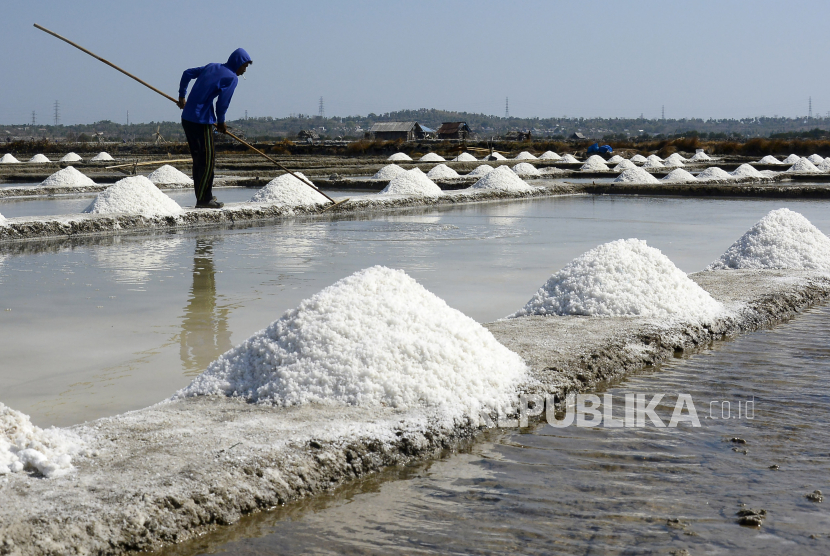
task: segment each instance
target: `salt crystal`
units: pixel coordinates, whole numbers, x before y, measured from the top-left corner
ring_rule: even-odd
[[[65,187],[92,186],[96,185],[93,180],[71,166],[68,166],[51,175],[44,180],[40,185],[46,187]]]
[[[532,188],[525,182],[512,170],[506,166],[499,166],[479,179],[470,189],[484,189],[505,191],[509,192],[530,191]]]
[[[454,170],[445,164],[439,164],[433,168],[426,174],[428,178],[433,179],[452,179],[460,177],[458,173]]]
[[[540,171],[530,163],[524,162],[514,165],[512,169],[517,175],[524,176],[537,176],[541,175]]]
[[[396,176],[406,172],[406,170],[394,164],[390,164],[380,169],[377,173],[373,175],[373,179],[386,180],[390,180]]]
[[[255,203],[265,203],[283,206],[311,206],[329,204],[329,200],[319,192],[291,174],[286,173],[272,180],[256,193],[249,201]],[[294,173],[305,181],[309,179],[300,172]]]
[[[422,156],[419,160],[425,162],[437,162],[446,161],[443,157],[435,153],[430,152]]]
[[[417,196],[438,196],[443,195],[443,191],[418,168],[415,168],[393,178],[390,182],[380,193],[387,194]]]
[[[148,179],[155,184],[160,185],[193,185],[193,180],[188,176],[174,167],[169,165],[164,165],[147,175]]]
[[[179,216],[183,212],[181,207],[173,200],[158,189],[150,180],[143,176],[130,176],[119,181],[102,192],[98,194],[94,201],[84,210],[85,213],[102,214],[120,213],[150,217]]]
[[[393,161],[410,161],[413,159],[404,153],[402,153],[398,152],[400,153],[395,153],[388,157],[388,160]]]

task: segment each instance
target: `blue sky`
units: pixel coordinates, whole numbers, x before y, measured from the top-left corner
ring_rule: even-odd
[[[237,89],[228,116],[231,120],[245,115],[282,117],[292,113],[316,114],[320,95],[329,116],[375,113],[407,108],[435,108],[503,115],[505,97],[509,97],[511,116],[658,117],[663,104],[668,118],[693,117],[805,116],[808,97],[812,96],[814,114],[830,112],[830,75],[824,63],[830,50],[830,1],[630,1],[626,2],[486,1],[406,1],[225,2],[211,1],[144,2],[3,0],[0,67],[0,124],[27,123],[35,109],[39,123],[51,122],[54,100],[60,100],[62,123],[85,123],[106,119],[125,122],[127,109],[133,122],[177,120],[180,112],[171,103],[97,61],[31,26],[36,22],[66,36],[175,96],[182,70],[212,62],[224,62],[231,51],[240,46],[248,50],[255,62]]]

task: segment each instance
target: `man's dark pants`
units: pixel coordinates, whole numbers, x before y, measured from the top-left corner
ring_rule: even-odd
[[[182,125],[184,129],[193,161],[193,179],[197,204],[206,204],[213,198],[212,189],[214,177],[215,151],[213,125],[197,123],[182,119]]]

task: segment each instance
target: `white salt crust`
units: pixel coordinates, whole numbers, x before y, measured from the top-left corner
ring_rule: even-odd
[[[418,168],[414,168],[393,178],[390,182],[379,194],[387,194],[417,196],[429,196],[431,197],[443,195],[443,192],[438,185],[433,182]]]
[[[148,179],[155,184],[160,185],[193,185],[193,181],[191,177],[187,175],[170,165],[164,165],[147,175]]]
[[[255,203],[265,203],[283,206],[311,206],[331,203],[322,194],[290,174],[284,174],[272,180],[256,193],[249,201]],[[309,180],[306,176],[299,172],[295,172],[301,179]]]
[[[103,161],[112,161],[114,160],[112,156],[111,156],[106,152],[101,152],[97,154],[97,155],[90,159],[90,161],[96,162]]]
[[[655,184],[660,183],[658,179],[642,168],[636,166],[635,168],[625,169],[613,182],[626,183],[649,184]]]
[[[537,168],[531,164],[526,162],[522,162],[517,164],[512,167],[513,172],[521,176],[540,176],[541,172]]]
[[[458,173],[454,170],[445,164],[439,164],[433,168],[426,174],[428,178],[433,179],[449,179],[456,178],[460,177]]]
[[[480,189],[497,190],[510,192],[529,191],[533,189],[525,182],[512,170],[506,166],[499,166],[479,179],[470,189]]]
[[[418,160],[425,162],[441,162],[446,160],[441,156],[435,153],[428,153],[424,155]]]
[[[40,185],[46,187],[65,187],[88,186],[96,185],[93,180],[76,169],[71,165],[56,172],[45,179]]]
[[[412,161],[412,158],[410,157],[404,153],[395,153],[390,156],[389,156],[387,160],[392,161]]]
[[[163,193],[150,180],[143,176],[130,176],[119,181],[102,192],[98,194],[94,201],[84,210],[85,213],[104,214],[122,213],[150,217],[179,216],[184,211],[175,201]]]

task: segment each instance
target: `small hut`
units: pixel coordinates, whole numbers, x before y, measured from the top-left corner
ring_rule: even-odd
[[[439,139],[458,139],[460,140],[467,139],[471,132],[469,126],[464,122],[444,122],[438,129],[437,134]]]

